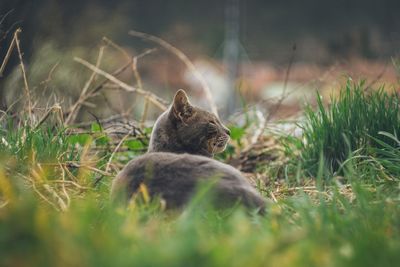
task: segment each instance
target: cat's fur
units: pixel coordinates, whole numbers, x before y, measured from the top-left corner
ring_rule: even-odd
[[[158,118],[152,132],[148,153],[136,158],[129,162],[113,181],[111,194],[113,199],[129,200],[142,183],[146,186],[151,196],[158,196],[166,201],[167,208],[177,208],[182,207],[189,202],[199,184],[203,181],[215,182],[213,187],[216,203],[226,206],[230,206],[239,201],[247,207],[252,208],[257,208],[262,212],[265,206],[265,200],[235,168],[210,158],[215,154],[224,150],[229,139],[229,130],[220,122],[216,116],[202,109],[192,106],[189,102],[186,94],[182,89],[176,93],[172,106]]]
[[[135,192],[137,192],[141,183],[145,184],[151,196],[159,196],[166,201],[167,208],[179,208],[183,207],[188,203],[195,192],[195,190],[199,183],[204,182],[215,183],[212,190],[215,202],[220,207],[227,207],[232,206],[239,201],[247,207],[254,209],[258,208],[262,211],[265,206],[265,200],[249,183],[241,174],[240,172],[231,166],[203,156],[184,154],[177,154],[165,152],[158,152],[154,153],[147,153],[131,161],[119,174],[113,183],[112,192],[113,198],[121,196],[123,200],[130,199]]]

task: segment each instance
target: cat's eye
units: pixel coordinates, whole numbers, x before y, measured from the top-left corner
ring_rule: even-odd
[[[213,121],[209,121],[207,126],[207,130],[209,134],[213,135],[213,134],[217,133],[217,126],[215,122]]]

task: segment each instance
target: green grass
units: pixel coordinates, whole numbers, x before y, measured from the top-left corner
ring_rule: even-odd
[[[394,266],[400,259],[400,207],[396,198],[380,197],[381,190],[373,191],[359,184],[353,184],[354,192],[354,200],[350,200],[336,188],[330,192],[329,200],[321,197],[317,202],[302,192],[270,207],[267,217],[248,216],[239,209],[223,213],[203,208],[197,203],[182,215],[163,212],[151,204],[132,207],[128,210],[112,208],[108,204],[106,194],[101,194],[100,201],[96,192],[87,193],[81,198],[75,198],[67,212],[58,212],[42,203],[31,193],[21,195],[0,210],[0,266],[220,266]],[[3,176],[2,183],[12,180]]]
[[[316,175],[318,171],[318,165],[322,153],[326,168],[332,173],[339,171],[343,162],[355,153],[359,156],[374,156],[378,155],[385,160],[385,153],[379,153],[379,150],[386,148],[382,141],[389,146],[394,147],[398,146],[397,141],[387,135],[380,134],[380,132],[386,132],[393,135],[400,134],[400,119],[399,96],[394,93],[386,93],[383,88],[376,91],[368,92],[364,82],[358,83],[353,83],[350,79],[342,90],[338,98],[332,98],[329,107],[325,107],[319,94],[317,97],[317,110],[315,111],[311,106],[307,106],[305,111],[306,121],[302,126],[304,131],[303,138],[302,159],[305,167],[311,175]]]
[[[96,170],[104,171],[112,153],[112,139],[96,127],[92,127],[92,134],[68,134],[68,130],[45,126],[35,129],[27,126],[3,128],[0,132],[0,147],[3,152],[0,158],[0,266],[248,266],[396,266],[400,259],[400,223],[399,140],[389,128],[384,129],[369,120],[373,115],[376,120],[393,116],[393,106],[382,115],[383,106],[379,99],[395,105],[396,98],[381,91],[367,95],[361,91],[362,85],[348,84],[341,96],[327,109],[320,105],[318,113],[313,114],[309,108],[305,132],[307,143],[293,137],[285,139],[286,150],[292,154],[293,163],[300,154],[305,159],[315,158],[311,165],[296,165],[294,174],[287,171],[283,187],[266,188],[265,196],[271,198],[274,192],[279,201],[269,206],[266,217],[250,214],[237,207],[223,211],[216,211],[209,205],[204,187],[184,212],[164,211],[159,200],[134,202],[126,209],[109,205],[109,188],[112,177],[103,176],[99,187],[92,184],[100,175]],[[146,145],[130,139],[123,144],[124,152],[114,155],[112,164],[124,164],[128,158],[134,157]],[[341,170],[344,180],[324,179],[336,161],[346,161]],[[311,166],[316,169],[315,180],[302,176]],[[246,135],[244,129],[237,129],[236,144]],[[315,183],[313,187],[301,187],[305,181]],[[366,108],[364,115],[351,114]],[[329,157],[319,157],[325,148]],[[342,150],[337,155],[330,145]],[[319,135],[322,143],[316,142]],[[358,105],[348,103],[354,100]],[[278,196],[278,190],[285,191]],[[362,118],[366,113],[370,117]]]

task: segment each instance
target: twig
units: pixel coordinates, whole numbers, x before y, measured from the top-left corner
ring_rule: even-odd
[[[78,164],[74,162],[69,162],[64,164],[68,167],[81,168],[85,168],[92,171],[100,174],[105,176],[109,176],[110,177],[114,175],[98,169],[94,167],[85,165]]]
[[[103,38],[102,38],[104,42],[113,47],[117,50],[121,52],[128,60],[131,60],[131,56],[120,46],[115,43],[110,39],[104,36]]]
[[[123,105],[122,104],[118,105],[116,106],[118,107],[114,107],[114,106],[109,100],[106,94],[104,93],[106,92],[101,92],[100,94],[103,99],[105,103],[111,111],[112,111],[117,114],[119,114],[123,113],[122,109]],[[118,88],[119,90],[119,87]]]
[[[103,38],[103,42],[104,42],[108,45],[112,46],[115,49],[123,54],[124,56],[130,63],[133,62],[131,55],[123,48],[119,45],[114,42],[110,39],[104,36]],[[121,113],[121,111],[120,110],[116,110],[113,106],[108,100],[104,93],[101,95],[103,96],[106,103],[109,107],[112,110],[118,112],[116,113]],[[120,99],[120,103],[119,107],[121,108],[122,111],[124,105],[123,102],[121,95],[120,93],[118,96],[119,101]]]
[[[133,57],[132,66],[132,70],[134,74],[135,78],[137,82],[137,86],[141,89],[143,89],[142,84],[142,83],[138,70],[137,66],[138,60],[139,59],[157,50],[158,49],[152,48],[154,49],[149,49],[142,53],[137,56]]]
[[[0,78],[1,76],[2,78],[5,67],[7,64],[11,55],[11,53],[15,46],[16,42],[16,36],[15,33],[8,49],[6,54],[3,60],[2,64],[0,68]],[[21,30],[19,29],[17,29],[16,32]]]
[[[153,49],[146,50],[146,51],[134,57],[133,56],[132,66],[132,70],[134,74],[137,83],[137,87],[140,89],[143,89],[142,81],[138,71],[138,66],[137,68],[138,60],[141,58],[151,53],[158,49],[153,48]],[[149,102],[146,97],[145,100],[145,104],[142,116],[142,120],[146,115],[147,117],[147,111]],[[123,116],[128,116],[131,112],[134,107],[134,105],[132,105],[124,112]]]
[[[122,118],[124,117],[119,114],[115,114],[117,115],[113,115],[108,118],[102,119],[100,121],[102,124],[120,120],[120,119],[124,119]],[[77,127],[87,127],[92,125],[93,123],[93,121],[90,121],[86,122],[81,122],[74,125]],[[69,128],[72,132],[79,129],[72,128]],[[81,133],[80,131],[79,133]]]
[[[124,71],[130,66],[131,66],[131,61],[130,61],[115,71],[110,75],[114,76],[117,76]],[[108,79],[104,79],[98,86],[93,89],[92,94],[93,95],[97,93],[102,89],[107,82],[109,82],[109,80]]]
[[[7,36],[12,29],[16,27],[13,26],[15,26],[22,23],[24,21],[20,20],[18,20],[16,21],[8,27],[8,29],[2,33],[3,35],[0,40],[0,42],[1,42],[6,39]]]
[[[166,102],[154,94],[150,92],[145,91],[139,88],[134,87],[127,84],[121,81],[115,77],[108,73],[102,70],[88,62],[80,58],[76,57],[74,57],[74,61],[75,61],[85,66],[100,75],[106,78],[112,82],[118,85],[124,90],[130,92],[134,92],[148,97],[149,100],[156,106],[164,112],[167,108],[165,104],[164,103]]]
[[[7,110],[4,111],[2,110],[3,115],[0,118],[0,123],[3,120],[6,115],[10,112],[14,105],[15,105],[23,98],[21,95],[20,97],[8,106]]]
[[[115,148],[110,157],[107,163],[105,170],[105,172],[108,172],[113,158],[115,154],[119,149],[123,143],[131,134],[131,132],[128,133],[128,134],[123,137]]]
[[[277,203],[278,201],[275,196],[273,192],[271,192],[273,191],[269,192],[274,202]]]
[[[105,79],[91,91],[90,94],[86,94],[82,99],[83,102],[85,102],[90,98],[96,96],[100,90],[104,88],[104,86],[109,80],[107,79]],[[125,70],[131,65],[131,61],[129,62],[115,71],[114,71],[112,75],[115,76],[119,75],[121,73]],[[71,112],[72,106],[70,110],[70,111],[66,112],[69,114]]]
[[[5,31],[2,31],[2,35],[0,41],[0,43],[7,38],[8,33],[13,29],[16,24],[23,22],[20,20],[16,21]],[[5,14],[1,16],[0,25],[1,25],[8,16],[10,14],[15,10],[13,9],[11,9]]]
[[[59,60],[58,62],[56,62],[50,70],[46,79],[46,80],[41,81],[40,84],[41,85],[45,84],[45,91],[47,88],[47,84],[52,80],[52,76],[54,72],[58,66],[60,62]]]
[[[78,113],[80,108],[87,98],[86,97],[86,93],[93,81],[97,73],[93,71],[89,79],[82,90],[80,95],[78,99],[75,103],[70,110],[70,111],[67,118],[66,118],[65,122],[67,125],[74,121]],[[99,50],[99,52],[96,63],[96,67],[97,69],[100,65],[101,61],[103,57],[105,46],[101,46]]]
[[[58,183],[63,184],[67,184],[67,185],[69,184],[74,186],[82,190],[88,190],[92,188],[88,187],[82,186],[77,183],[73,181],[65,180],[50,180],[52,181],[48,181],[50,182],[58,184]],[[66,171],[65,166],[62,166],[63,170]]]
[[[141,78],[138,71],[137,66],[137,64],[139,56],[133,58],[132,66],[132,70],[134,74],[137,84],[138,88],[143,89],[142,84]],[[146,119],[149,105],[149,101],[146,96],[145,99],[142,116],[140,122],[140,127],[143,128],[144,123]],[[129,114],[132,108],[133,108],[133,104],[125,113],[125,114]]]
[[[146,120],[149,106],[149,101],[146,96],[145,99],[145,101],[143,111],[140,122],[140,128],[144,128],[144,124]]]
[[[100,174],[106,176],[113,176],[113,174],[103,171],[91,166],[80,164],[77,163],[72,161],[67,161],[69,162],[61,163],[42,163],[42,165],[49,166],[60,166],[60,165],[64,166],[68,168],[84,168]]]
[[[34,190],[42,199],[53,207],[58,211],[60,211],[58,207],[51,201],[42,194],[37,188],[34,181],[32,179],[28,178],[27,178],[31,183]]]
[[[13,9],[12,9],[8,11],[3,15],[1,16],[0,25],[2,24],[9,14],[13,12],[15,10]]]
[[[274,110],[268,114],[267,121],[269,121],[272,116],[279,110],[283,102],[286,97],[286,93],[287,87],[288,82],[291,69],[294,59],[296,48],[296,44],[294,44],[292,48],[292,53],[289,62],[289,64],[286,70],[283,88],[283,90],[280,98],[275,106]]]
[[[43,116],[42,118],[37,124],[34,128],[34,130],[38,129],[47,119],[51,113],[57,111],[61,111],[61,108],[59,104],[57,104],[53,105],[50,109],[49,108]]]
[[[77,177],[74,175],[72,173],[64,163],[63,166],[63,167],[65,171],[69,177],[72,181],[73,182],[78,181]]]
[[[132,70],[134,74],[137,84],[138,88],[143,88],[142,86],[142,82],[139,74],[137,68],[137,59],[136,56],[133,60],[132,65]]]
[[[110,80],[106,78],[99,84],[89,93],[87,93],[83,95],[81,95],[81,105],[85,105],[89,102],[86,101],[90,98],[97,96],[99,91],[104,88],[105,84]],[[138,59],[147,55],[155,51],[156,49],[152,48],[154,49],[149,49],[135,57],[133,59],[129,58],[129,62],[128,62],[124,65],[115,71],[110,75],[115,76],[116,76],[123,72],[124,71],[130,66],[131,66],[133,61],[137,61]],[[124,50],[115,44],[110,42],[112,42],[112,41],[106,38],[105,40],[107,40],[107,44],[109,44],[113,46],[117,46],[114,48],[118,49],[122,49],[123,51],[122,52],[126,54],[127,54]],[[71,113],[72,109],[72,108],[76,108],[73,105],[68,113]],[[119,90],[120,86],[116,85]]]
[[[294,59],[296,48],[296,44],[294,44],[292,48],[292,53],[290,58],[288,67],[286,71],[285,77],[282,94],[278,101],[275,105],[275,107],[273,111],[269,112],[267,118],[262,117],[262,122],[260,126],[257,130],[257,135],[253,136],[251,144],[251,146],[258,142],[259,141],[263,134],[267,126],[267,124],[271,118],[280,108],[284,100],[287,96],[286,94],[288,79],[289,81],[289,76],[290,72]]]
[[[126,51],[122,48],[106,37],[103,37],[103,40],[108,44],[112,46],[121,52],[127,57],[129,61],[123,66],[111,74],[114,76],[116,76],[125,70],[130,66],[132,66],[132,64],[138,64],[133,62],[136,62],[140,58],[145,56],[157,50],[156,48],[149,49],[142,53],[136,56],[132,59]],[[96,93],[110,80],[106,79],[98,85],[93,91],[93,93]]]
[[[114,156],[121,146],[125,140],[129,137],[131,133],[129,133],[125,135],[120,141],[113,151],[107,163],[105,170],[106,174],[109,170],[111,165],[112,160]],[[96,179],[93,185],[95,186],[101,181],[104,176],[105,175],[103,175]]]
[[[365,88],[367,90],[371,89],[371,88],[374,84],[380,80],[385,73],[387,69],[388,65],[388,63],[387,61],[384,67],[380,73],[375,77],[375,79],[370,82]]]
[[[51,194],[54,199],[56,199],[61,211],[65,211],[67,210],[67,206],[64,201],[59,195],[56,191],[47,184],[44,184],[43,187],[49,194]]]
[[[63,192],[66,198],[67,202],[66,206],[69,207],[70,205],[70,198],[66,190],[65,185],[66,180],[65,179],[65,170],[63,165],[61,164],[59,165],[62,172],[62,182],[63,180],[62,186]]]
[[[282,193],[295,191],[300,190],[306,191],[307,190],[316,190],[316,186],[306,186],[302,187],[293,187],[284,189],[280,189],[280,188],[275,191],[277,193]]]
[[[125,49],[118,45],[108,38],[107,37],[103,37],[103,41],[109,45],[110,45],[120,52],[128,59],[131,64],[133,73],[134,73],[135,79],[136,79],[138,88],[143,90],[142,83],[140,76],[137,69],[137,65],[138,59],[147,55],[151,53],[156,50],[155,48],[146,50],[146,51],[132,58],[131,57]],[[123,115],[126,116],[130,113],[134,106],[132,104],[131,107],[125,112],[123,112]],[[115,109],[111,107],[113,106],[108,102],[106,97],[104,96],[105,99],[111,109],[113,110]],[[117,84],[118,88],[119,90],[119,86]],[[146,104],[147,102],[147,97],[146,99]],[[121,107],[123,106],[121,103]]]
[[[127,63],[115,71],[110,75],[114,76],[117,76],[125,70],[130,66],[132,65],[132,59]],[[93,88],[92,94],[94,94],[101,90],[104,86],[104,85],[110,80],[106,79],[100,83],[94,90]],[[137,58],[139,58],[147,55],[157,50],[158,49],[153,48],[153,49],[146,50],[146,51],[139,55],[134,57],[134,59]]]
[[[24,86],[27,99],[28,103],[28,111],[29,119],[32,120],[32,106],[30,92],[26,75],[26,73],[22,57],[22,54],[20,46],[20,42],[18,36],[18,34],[22,31],[21,28],[18,28],[15,32],[14,34],[15,42],[17,49],[20,62],[21,71],[23,76]]]
[[[189,70],[197,78],[200,83],[204,91],[212,112],[218,116],[218,112],[217,107],[211,93],[211,91],[207,83],[201,74],[187,56],[181,51],[167,42],[160,38],[146,33],[130,30],[129,35],[151,41],[161,46],[178,57],[186,66]]]
[[[257,143],[258,143],[266,128],[267,119],[266,119],[261,111],[257,110],[256,110],[255,114],[256,114],[259,124],[259,125],[254,132],[254,134],[251,139],[249,148],[250,148],[256,144]]]

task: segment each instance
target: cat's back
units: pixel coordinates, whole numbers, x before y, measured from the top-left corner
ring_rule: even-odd
[[[229,165],[217,161],[206,157],[188,154],[179,154],[164,152],[154,152],[145,154],[129,162],[116,178],[113,183],[112,190],[112,195],[121,195],[122,189],[129,199],[138,189],[141,183],[146,185],[151,195],[159,195],[166,200],[168,207],[178,207],[182,206],[188,202],[200,182],[205,181],[215,182],[215,189],[220,198],[227,202],[234,202],[240,199],[246,206],[257,207],[264,207],[264,200],[241,174],[239,171]]]
[[[130,161],[125,167],[125,171],[129,172],[134,170],[138,168],[146,168],[156,170],[161,170],[172,169],[178,171],[185,171],[188,169],[193,169],[199,172],[204,172],[208,173],[214,170],[221,170],[221,172],[227,172],[231,173],[235,175],[240,175],[240,172],[231,166],[220,162],[210,158],[204,156],[188,154],[187,153],[179,154],[167,152],[149,152],[138,157]]]

